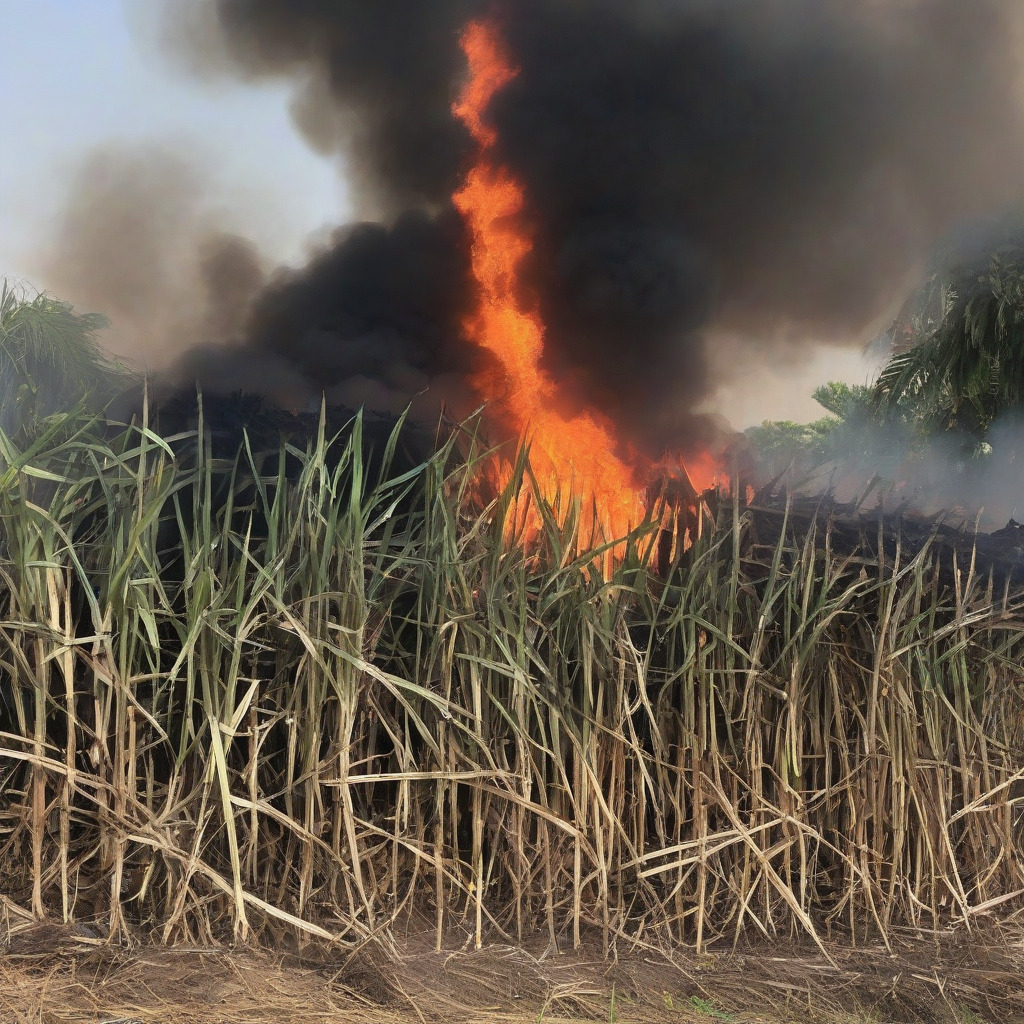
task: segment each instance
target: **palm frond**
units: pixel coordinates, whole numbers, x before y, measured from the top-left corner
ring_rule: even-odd
[[[109,359],[97,345],[96,334],[109,325],[106,318],[98,314],[76,312],[71,305],[44,293],[32,294],[5,281],[0,284],[0,430],[10,434],[31,422],[44,419],[85,399],[101,405],[127,384],[131,376],[127,368]]]
[[[905,306],[892,330],[897,350],[878,378],[873,393],[875,409],[888,419],[898,417],[916,420],[923,430],[961,431],[982,438],[999,415],[1024,404],[1024,247],[1017,243],[1003,245],[982,264],[975,262],[944,274],[935,273]]]

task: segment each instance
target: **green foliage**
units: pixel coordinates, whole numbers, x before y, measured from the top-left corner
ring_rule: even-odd
[[[820,468],[831,464],[855,464],[858,459],[892,448],[898,436],[892,429],[884,430],[875,418],[871,388],[839,382],[830,382],[815,389],[814,398],[830,415],[809,424],[798,424],[791,421],[766,421],[758,427],[749,428],[745,433],[765,474],[771,478],[790,469],[794,470],[797,478],[811,475]]]
[[[808,424],[799,424],[792,421],[764,421],[760,426],[748,428],[745,434],[763,466],[769,469],[769,475],[774,476],[795,462],[806,462],[817,463],[826,459],[831,448],[831,441],[841,421],[831,416]]]
[[[724,1012],[716,1007],[713,1003],[708,1000],[695,996],[690,999],[692,1007],[703,1015],[717,1020],[726,1021],[734,1021],[736,1017],[732,1014]]]
[[[957,431],[982,439],[996,418],[1024,405],[1024,248],[1013,242],[994,251],[983,266],[973,262],[952,272],[934,275],[925,286],[914,308],[922,311],[898,321],[894,333],[900,340],[900,348],[879,376],[873,398],[880,413],[888,419],[911,419],[922,433]]]
[[[813,396],[833,417],[804,426],[768,422],[746,433],[770,476],[794,466],[798,475],[828,464],[854,468],[864,456],[874,466],[886,458],[911,459],[934,449],[970,461],[993,451],[985,441],[993,424],[1001,418],[1024,415],[1024,246],[1010,239],[980,258],[949,262],[929,276],[906,302],[891,330],[895,352],[871,388],[831,382],[818,388]]]
[[[962,1006],[957,1015],[957,1024],[987,1024],[986,1020],[980,1015],[967,1006]]]
[[[847,423],[862,422],[870,419],[873,411],[871,405],[872,389],[864,385],[852,385],[842,382],[832,381],[815,389],[812,396],[821,406],[840,420]]]
[[[96,344],[95,334],[108,325],[105,318],[96,314],[79,314],[69,305],[44,294],[30,296],[4,281],[0,286],[0,429],[10,436],[20,430],[34,430],[47,418],[89,400],[101,405],[128,380],[125,370],[106,358]]]

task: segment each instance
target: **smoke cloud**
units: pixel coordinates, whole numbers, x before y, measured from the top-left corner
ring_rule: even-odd
[[[107,145],[89,153],[71,180],[68,200],[49,242],[37,256],[39,276],[52,291],[82,308],[99,311],[110,317],[112,328],[104,343],[115,354],[150,369],[165,369],[192,346],[203,343],[229,344],[241,338],[253,300],[265,284],[266,267],[254,243],[226,229],[216,211],[203,169],[165,149],[150,145]]]
[[[436,219],[414,212],[400,216],[390,227],[367,222],[340,229],[302,270],[278,270],[247,309],[245,347],[227,349],[212,343],[189,351],[173,372],[182,383],[193,377],[214,393],[243,390],[259,392],[293,408],[318,403],[323,393],[329,403],[396,413],[412,402],[413,414],[435,420],[443,403],[466,412],[473,400],[465,381],[481,359],[473,348],[461,340],[460,324],[472,301],[458,221],[454,214]]]
[[[466,70],[457,39],[467,19],[495,15],[521,73],[491,103],[501,157],[525,183],[535,247],[527,276],[548,327],[548,363],[571,404],[598,406],[614,418],[627,438],[652,450],[694,442],[715,426],[693,412],[717,385],[706,345],[715,335],[748,338],[751,353],[785,339],[848,342],[889,309],[932,245],[957,225],[1019,201],[1024,183],[1024,122],[1020,101],[1021,16],[1017,0],[537,0],[494,5],[480,0],[211,0],[201,16],[181,21],[179,3],[167,9],[194,62],[252,78],[286,77],[295,81],[295,122],[317,149],[338,153],[364,214],[384,222],[345,229],[304,269],[274,278],[256,300],[244,327],[244,350],[274,361],[311,385],[393,402],[437,381],[463,378],[474,357],[459,340],[459,316],[473,296],[467,280],[466,242],[448,200],[472,156],[473,144],[449,110]]]

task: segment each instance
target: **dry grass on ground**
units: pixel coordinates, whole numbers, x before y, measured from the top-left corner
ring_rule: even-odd
[[[273,956],[246,949],[117,947],[52,926],[38,926],[9,937],[0,960],[0,1022],[42,1024],[315,1024],[425,1024],[436,1021],[538,1022],[587,1021],[656,1024],[727,1021],[739,1024],[998,1024],[1024,1020],[1024,942],[1019,935],[989,933],[936,943],[917,938],[889,952],[881,946],[829,950],[838,966],[832,967],[813,947],[768,947],[699,956],[680,951],[671,960],[640,950],[609,964],[598,953],[563,954],[499,946],[436,955],[430,942],[411,935],[400,952],[368,947],[356,953],[317,948]]]

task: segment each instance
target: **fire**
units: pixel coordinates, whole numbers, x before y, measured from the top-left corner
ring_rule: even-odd
[[[730,482],[723,472],[722,466],[712,453],[705,451],[687,457],[685,460],[675,454],[666,454],[657,464],[656,468],[669,477],[683,475],[697,494],[718,487],[728,490]]]
[[[580,542],[584,544],[620,539],[643,519],[648,483],[656,467],[634,452],[625,461],[611,422],[596,411],[586,411],[567,419],[556,411],[557,385],[542,366],[545,330],[520,279],[521,262],[532,250],[532,240],[522,222],[526,196],[522,185],[493,155],[498,133],[486,120],[486,110],[494,94],[519,74],[505,52],[495,25],[474,20],[465,30],[460,41],[469,65],[469,77],[452,111],[467,126],[478,146],[477,158],[452,200],[467,224],[472,241],[471,263],[478,290],[477,308],[464,325],[470,339],[492,354],[500,372],[481,374],[473,383],[483,399],[502,412],[512,428],[529,441],[531,465],[541,496],[557,508],[571,495],[580,502]],[[701,480],[714,476],[710,464],[698,467]],[[531,527],[536,531],[540,523],[534,515]]]
[[[502,373],[484,376],[474,382],[484,400],[498,404],[519,431],[529,437],[532,465],[542,497],[553,503],[565,498],[567,490],[580,500],[583,540],[620,538],[642,519],[644,490],[636,481],[638,467],[628,465],[616,454],[617,442],[610,423],[591,411],[566,419],[553,409],[556,385],[540,365],[544,347],[544,327],[536,313],[523,307],[519,269],[533,242],[518,220],[525,206],[524,187],[490,155],[498,136],[483,118],[492,96],[518,73],[503,52],[496,28],[488,23],[471,22],[460,40],[469,64],[470,77],[452,111],[468,127],[479,147],[478,158],[452,199],[468,225],[472,240],[471,266],[479,289],[478,309],[465,325],[470,338],[493,355]]]

